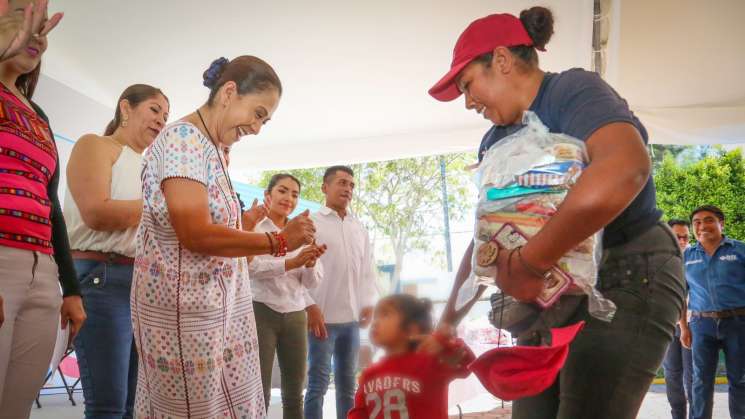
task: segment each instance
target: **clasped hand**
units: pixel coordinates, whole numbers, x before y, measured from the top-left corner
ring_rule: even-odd
[[[287,271],[301,267],[312,268],[316,265],[317,260],[324,254],[327,248],[326,244],[320,245],[314,243],[307,246],[300,251],[295,257],[287,259],[285,263]]]
[[[310,245],[314,243],[316,230],[313,222],[309,215],[309,210],[307,210],[302,213],[288,222],[282,232],[287,239],[287,245],[289,252],[297,249],[304,245]]]

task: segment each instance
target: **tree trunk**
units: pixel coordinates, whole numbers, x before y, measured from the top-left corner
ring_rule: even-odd
[[[397,288],[400,286],[400,281],[404,258],[405,250],[403,246],[394,246],[395,260],[395,265],[393,274],[392,279],[391,290],[394,292],[402,292],[402,290]]]

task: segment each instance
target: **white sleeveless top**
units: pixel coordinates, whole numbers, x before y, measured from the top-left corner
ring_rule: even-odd
[[[84,223],[79,210],[70,192],[65,194],[64,217],[66,222],[71,249],[83,251],[95,251],[109,253],[115,253],[130,257],[135,257],[135,241],[137,226],[124,230],[114,231],[96,231],[91,229]],[[125,145],[117,160],[112,167],[110,196],[114,200],[134,200],[142,198],[141,172],[142,168],[142,156]]]

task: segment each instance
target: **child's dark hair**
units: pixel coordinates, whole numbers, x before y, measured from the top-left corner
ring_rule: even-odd
[[[425,334],[431,333],[433,329],[432,310],[432,303],[429,299],[423,298],[418,298],[408,294],[394,294],[381,299],[381,303],[387,303],[392,305],[400,312],[402,319],[401,328],[407,328],[411,325],[415,325],[420,329],[420,333]]]

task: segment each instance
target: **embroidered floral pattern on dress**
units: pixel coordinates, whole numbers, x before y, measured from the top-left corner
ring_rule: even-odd
[[[167,126],[144,157],[143,180],[143,220],[139,230],[132,297],[132,315],[136,341],[140,357],[137,395],[135,405],[137,417],[144,418],[183,417],[198,418],[264,418],[265,414],[258,356],[258,345],[246,259],[213,257],[191,252],[180,245],[169,219],[168,208],[160,184],[169,177],[190,179],[205,185],[212,222],[232,228],[240,227],[240,208],[220,165],[221,152],[193,125],[181,122]]]

